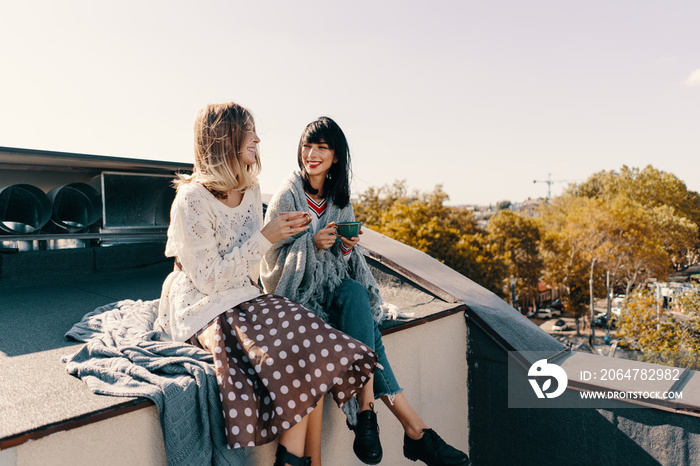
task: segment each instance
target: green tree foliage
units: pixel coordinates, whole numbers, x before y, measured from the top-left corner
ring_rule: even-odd
[[[448,197],[439,184],[432,192],[424,193],[415,192],[409,194],[404,181],[399,181],[381,188],[370,188],[359,195],[359,200],[353,203],[356,217],[370,228],[422,251],[496,293],[502,296],[501,282],[505,272],[503,263],[497,260],[492,246],[486,239],[486,234],[477,225],[472,213],[464,208],[452,207],[444,205]]]

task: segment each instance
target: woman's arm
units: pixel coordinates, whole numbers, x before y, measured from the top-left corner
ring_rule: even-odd
[[[293,236],[273,244],[268,250],[264,256],[261,265],[261,281],[266,292],[282,294],[282,290],[278,291],[277,288],[279,282],[285,272],[285,263],[292,247],[298,238]],[[296,210],[291,193],[278,192],[273,197],[267,208],[265,216],[265,222],[268,226],[273,220],[279,216],[280,212],[286,212]],[[287,274],[295,272],[287,270]]]

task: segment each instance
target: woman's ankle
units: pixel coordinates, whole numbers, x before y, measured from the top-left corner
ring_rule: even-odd
[[[311,466],[311,459],[305,455],[301,457],[288,452],[284,445],[280,443],[277,448],[274,466]]]
[[[359,407],[359,411],[357,412],[371,411],[375,411],[375,406],[374,402],[369,402],[367,403],[361,403]]]
[[[427,427],[417,427],[405,426],[404,429],[406,435],[413,440],[418,440],[422,438],[424,434],[424,429],[427,429]]]

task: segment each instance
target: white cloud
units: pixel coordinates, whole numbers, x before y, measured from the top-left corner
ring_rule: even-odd
[[[688,87],[700,86],[700,69],[697,69],[692,72],[691,73],[684,83]]]

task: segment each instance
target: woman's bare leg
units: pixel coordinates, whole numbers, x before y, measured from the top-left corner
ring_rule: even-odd
[[[311,464],[314,466],[321,466],[321,451],[323,412],[323,402],[324,398],[322,397],[313,411],[306,416],[308,419],[308,423],[306,431],[306,435],[304,451],[304,456],[310,457],[312,461]]]
[[[281,434],[279,438],[279,443],[286,448],[288,452],[298,457],[304,457],[304,452],[306,437],[306,433],[309,419],[309,415],[306,415],[295,425]]]
[[[399,421],[402,425],[405,432],[411,439],[417,440],[423,437],[423,429],[429,428],[411,406],[402,391],[393,397],[393,403],[389,396],[381,396],[382,399],[389,409]]]
[[[371,409],[370,404],[374,402],[374,393],[373,386],[374,376],[373,374],[360,391],[357,396],[359,407],[359,412],[365,411]]]
[[[411,438],[415,440],[422,438],[423,430],[429,428],[412,407],[402,391],[394,396],[392,401],[390,396],[381,396],[382,400],[394,415],[398,419],[407,435]],[[358,396],[359,410],[360,412],[371,409],[369,404],[374,401],[373,380],[374,375],[361,390]]]

